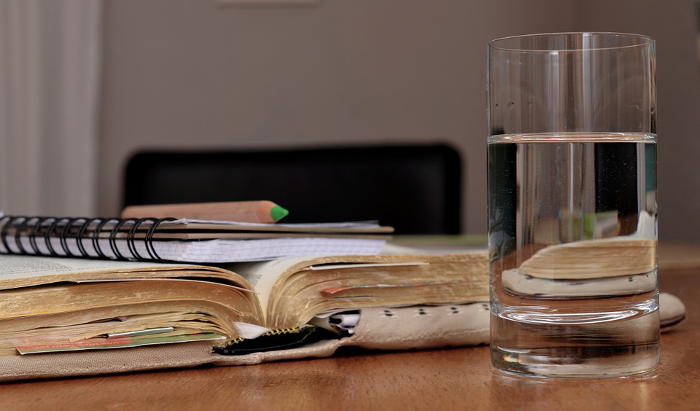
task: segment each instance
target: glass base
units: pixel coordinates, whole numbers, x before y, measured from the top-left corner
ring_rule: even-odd
[[[496,370],[508,374],[522,377],[557,378],[608,378],[642,376],[647,376],[653,373],[658,365],[659,357],[659,348],[658,344],[606,347],[587,347],[584,351],[571,347],[525,350],[519,349],[515,350],[492,346],[491,351],[492,363]]]

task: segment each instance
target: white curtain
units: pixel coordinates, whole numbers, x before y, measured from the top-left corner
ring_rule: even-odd
[[[101,20],[101,0],[0,0],[0,209],[7,214],[85,216],[94,215],[96,207],[96,163]]]

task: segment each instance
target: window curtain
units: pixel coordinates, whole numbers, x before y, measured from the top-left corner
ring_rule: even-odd
[[[0,209],[6,214],[25,215],[90,216],[96,212],[96,166],[99,76],[100,66],[101,0],[1,0],[0,5]]]

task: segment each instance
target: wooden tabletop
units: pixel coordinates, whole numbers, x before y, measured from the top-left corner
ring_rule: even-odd
[[[166,409],[170,410],[217,409],[409,409],[527,409],[550,410],[582,409],[649,410],[663,409],[667,411],[700,407],[700,317],[693,314],[700,312],[700,266],[684,264],[678,268],[665,268],[661,274],[661,289],[679,296],[687,305],[688,319],[675,330],[662,335],[662,362],[655,376],[642,378],[574,381],[530,380],[498,375],[491,371],[487,347],[479,347],[411,352],[359,354],[323,359],[274,363],[251,366],[217,367],[58,380],[0,384],[0,409],[108,409],[115,410]]]

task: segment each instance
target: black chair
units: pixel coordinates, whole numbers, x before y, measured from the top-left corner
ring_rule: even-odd
[[[254,200],[269,199],[290,210],[290,215],[283,222],[320,222],[362,220],[379,220],[381,224],[394,226],[399,234],[454,234],[460,232],[461,186],[461,164],[459,154],[452,148],[445,145],[416,145],[412,146],[381,146],[251,151],[173,152],[152,151],[135,154],[129,161],[126,169],[124,199],[124,205],[217,201]]]

